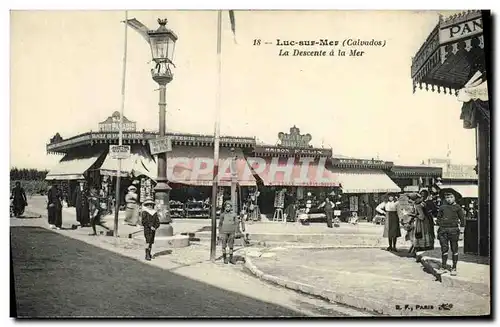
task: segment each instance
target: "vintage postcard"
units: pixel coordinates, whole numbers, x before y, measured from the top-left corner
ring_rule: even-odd
[[[10,184],[11,318],[288,318],[309,317],[346,318],[491,316],[490,97],[492,34],[490,11],[476,10],[431,11],[280,10],[111,10],[60,11],[11,10],[10,15],[10,97],[11,103]]]

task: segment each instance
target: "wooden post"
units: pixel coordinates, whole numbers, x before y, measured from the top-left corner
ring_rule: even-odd
[[[477,139],[478,155],[478,210],[478,251],[480,256],[490,256],[490,221],[491,217],[490,206],[490,184],[491,180],[490,169],[490,124],[482,115],[478,113]]]

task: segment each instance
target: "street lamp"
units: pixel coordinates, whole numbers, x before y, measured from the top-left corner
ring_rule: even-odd
[[[151,71],[152,78],[159,86],[159,138],[165,137],[166,133],[166,85],[173,80],[173,75],[170,69],[171,64],[175,67],[172,60],[175,48],[175,44],[178,38],[175,33],[166,27],[167,19],[158,19],[159,26],[157,30],[150,30],[144,25],[135,19],[127,20],[127,24],[142,35],[150,45],[152,56],[155,66]],[[167,154],[164,152],[158,154],[158,171],[157,184],[155,188],[155,201],[162,212],[160,222],[167,225],[166,228],[162,228],[157,231],[158,236],[173,236],[173,229],[170,224],[171,220],[169,206],[169,193],[171,189],[168,184],[167,173]]]

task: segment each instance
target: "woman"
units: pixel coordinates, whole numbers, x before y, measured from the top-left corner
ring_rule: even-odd
[[[417,252],[423,251],[430,250],[434,249],[434,238],[435,240],[433,218],[426,213],[426,204],[424,200],[421,196],[417,196],[414,201],[415,211],[412,215],[414,220],[413,227],[410,233],[410,237],[412,242],[412,249],[411,253],[415,254]]]
[[[141,217],[142,224],[144,228],[144,235],[147,246],[145,250],[145,258],[148,262],[152,259],[151,250],[154,243],[156,229],[160,228],[160,222],[159,217],[157,212],[154,208],[156,203],[150,198],[146,198],[143,204],[142,216]]]
[[[125,223],[132,226],[136,226],[138,222],[138,197],[137,192],[136,194],[137,188],[133,185],[128,187],[128,192],[125,197],[126,207],[126,212]]]
[[[395,200],[395,194],[387,194],[386,197],[387,200],[381,203],[377,206],[376,211],[386,216],[384,227],[383,237],[388,238],[389,246],[386,250],[397,252],[396,244],[397,242],[397,238],[401,236],[399,217],[397,213],[397,203]]]
[[[47,200],[48,218],[49,226],[53,229],[60,229],[62,226],[62,194],[57,185],[53,182],[47,194]]]
[[[17,217],[21,216],[24,212],[25,208],[27,205],[27,199],[25,191],[21,186],[21,182],[17,181],[16,180],[15,187],[12,191],[11,196],[12,201],[13,199],[13,212],[15,217]]]

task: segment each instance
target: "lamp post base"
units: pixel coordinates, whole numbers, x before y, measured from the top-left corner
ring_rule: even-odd
[[[156,232],[156,236],[173,236],[173,228],[171,225],[172,220],[170,216],[169,199],[169,193],[171,189],[166,182],[159,180],[155,188],[155,201],[157,205],[160,215],[160,228]]]

